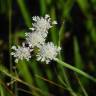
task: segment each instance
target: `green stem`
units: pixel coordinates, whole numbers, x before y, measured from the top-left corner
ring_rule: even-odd
[[[93,77],[81,70],[75,67],[64,62],[56,58],[55,57],[55,61],[60,64],[69,69],[74,71],[83,76],[95,82],[96,82],[96,78]]]
[[[9,55],[10,59],[9,57],[10,66],[10,70],[11,74],[13,72],[12,69],[12,65],[13,67],[12,62],[12,57],[10,53],[11,53],[11,42],[12,44],[11,39],[12,35],[11,37],[11,33],[12,29],[11,31],[12,27],[12,0],[9,0],[8,2],[8,6],[9,10],[8,8],[8,14],[9,26],[9,31],[8,29],[9,33]],[[13,85],[11,85],[12,90],[13,89]],[[11,80],[12,80],[12,79],[11,78]]]
[[[61,26],[60,31],[59,31],[59,41],[58,41],[58,46],[61,46],[61,40],[62,40],[62,37],[64,33],[64,20]],[[71,89],[70,83],[67,76],[67,77],[66,70],[63,69],[64,80],[65,79],[65,81],[68,87],[70,87]],[[62,60],[61,52],[59,52],[59,59]],[[62,82],[63,84],[66,85],[64,84],[64,81]],[[60,68],[62,68],[62,66]],[[59,78],[60,79],[60,78]],[[61,80],[60,80],[61,81]]]
[[[76,77],[78,81],[78,85],[79,84],[81,89],[84,94],[84,96],[88,96],[88,95],[82,83],[78,77],[76,73]]]
[[[31,27],[32,23],[31,25],[30,14],[29,13],[26,5],[27,5],[25,2],[25,0],[16,0],[20,9],[20,10],[25,21],[25,24],[29,27]]]
[[[29,87],[30,89],[31,87],[31,90],[38,92],[41,94],[43,95],[41,96],[54,96],[52,94],[41,90],[41,89],[38,88],[33,85],[26,82],[22,80],[18,77],[16,77],[16,76],[9,73],[8,70],[7,71],[4,67],[0,66],[0,72],[1,72],[7,76],[11,78],[13,79],[11,80],[14,80],[22,84],[24,84],[24,85]],[[37,94],[33,92],[35,95],[33,96],[37,96]],[[17,93],[16,96],[18,96]],[[1,95],[0,94],[0,96],[1,96]]]
[[[8,12],[9,16],[8,18],[9,22],[9,52],[10,54],[11,52],[11,45],[12,41],[11,43],[11,36],[12,38],[11,34],[11,30],[12,26],[11,27],[12,18],[11,20],[12,15],[12,11],[11,6],[12,8],[11,3],[12,3],[11,0],[9,0],[8,4],[9,2],[9,14]],[[10,72],[12,72],[12,59],[11,54],[10,55]]]
[[[58,75],[58,78],[61,83],[67,88],[72,96],[77,96],[71,87],[68,77],[66,73],[66,70],[63,69],[63,71],[62,68],[62,66],[57,66],[60,67],[60,71],[61,69],[63,73],[64,77],[64,82],[61,77],[61,76]],[[58,46],[61,46],[61,42],[63,38],[62,35],[63,37],[64,31],[64,20],[60,29],[59,34]],[[60,51],[59,54],[59,59],[62,60],[62,56]]]

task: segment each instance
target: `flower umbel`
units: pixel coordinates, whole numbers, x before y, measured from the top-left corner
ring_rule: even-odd
[[[12,54],[15,58],[15,62],[18,63],[19,59],[20,60],[26,59],[28,62],[31,57],[31,56],[30,52],[33,50],[28,47],[25,47],[25,46],[24,42],[22,45],[24,46],[19,47],[21,46],[17,46],[17,49],[16,46],[12,46],[12,49],[15,51],[11,52],[11,56]]]
[[[46,42],[47,33],[48,35],[48,31],[54,24],[58,24],[57,23],[56,21],[52,21],[49,15],[46,14],[44,17],[34,16],[32,18],[34,22],[31,24],[33,25],[32,28],[28,28],[32,30],[31,31],[30,33],[25,33],[26,39],[25,37],[26,41],[25,42],[27,43],[29,47],[26,47],[24,43],[23,46],[19,47],[21,46],[15,47],[17,46],[13,46],[12,49],[15,51],[11,52],[11,56],[12,54],[15,58],[15,62],[18,63],[18,60],[22,60],[24,59],[29,60],[31,57],[31,51],[35,51],[32,53],[35,54],[37,56],[37,60],[40,60],[44,62],[45,61],[47,65],[51,60],[54,60],[55,59],[57,55],[60,50],[59,46],[58,48],[51,42],[46,43],[45,40]]]
[[[53,24],[57,24],[57,22],[55,21],[52,22],[50,16],[46,14],[45,17],[33,16],[32,18],[34,22],[33,24],[32,22],[33,28],[29,28],[36,31],[37,32],[41,32],[42,36],[45,37],[46,37],[48,33],[48,29],[50,29],[51,28]]]
[[[45,38],[43,38],[40,32],[33,32],[29,33],[26,33],[26,40],[30,47],[31,45],[32,48],[42,46],[40,45],[44,44],[45,40]]]
[[[57,55],[60,50],[60,47],[56,48],[58,47],[54,46],[55,45],[51,42],[47,42],[49,43],[46,43],[41,46],[39,51],[37,55],[36,54],[37,58],[37,61],[41,60],[43,63],[45,61],[47,65],[51,60],[54,60],[55,59]]]

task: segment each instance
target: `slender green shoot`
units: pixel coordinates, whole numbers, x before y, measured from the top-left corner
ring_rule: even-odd
[[[95,82],[96,82],[96,78],[93,77],[81,70],[73,66],[62,61],[56,58],[55,57],[55,61],[59,64],[60,64],[65,67],[71,70],[76,72],[81,75]]]

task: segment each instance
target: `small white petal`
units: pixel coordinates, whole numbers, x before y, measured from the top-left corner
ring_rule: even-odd
[[[48,60],[46,60],[46,64],[49,64],[50,61]]]
[[[42,58],[40,57],[38,57],[37,60],[38,61]]]
[[[12,52],[11,51],[11,55],[14,55],[16,53]]]
[[[15,62],[18,63],[18,59],[15,59]]]
[[[45,60],[45,58],[42,58],[41,61],[44,62]]]
[[[62,50],[61,49],[61,47],[58,47],[58,51]]]
[[[53,21],[52,24],[57,24],[57,21]]]
[[[22,46],[25,47],[25,42],[24,43],[23,41]]]
[[[50,17],[47,13],[45,16],[45,20],[46,19]]]
[[[37,21],[37,20],[36,16],[34,16],[32,17],[33,21]]]
[[[28,33],[25,33],[25,36],[28,36]]]
[[[32,28],[28,28],[33,31],[36,29]]]
[[[16,46],[12,46],[12,48],[10,49],[16,50]]]

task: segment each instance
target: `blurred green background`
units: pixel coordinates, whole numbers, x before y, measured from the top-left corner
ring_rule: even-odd
[[[34,60],[32,60],[29,62],[23,61],[18,64],[14,64],[14,60],[15,59],[10,56],[11,48],[12,44],[19,45],[24,41],[25,37],[25,32],[29,32],[28,28],[33,26],[32,25],[32,16],[45,16],[45,14],[49,14],[51,16],[52,20],[57,20],[58,24],[51,29],[48,35],[48,41],[52,41],[57,45],[59,44],[62,48],[61,53],[61,57],[63,61],[68,63],[84,71],[94,77],[96,77],[96,0],[0,0],[0,54],[0,96],[96,96],[96,83],[93,82],[89,80],[84,77],[79,75],[72,71],[57,64],[53,61],[48,65],[39,63]]]

